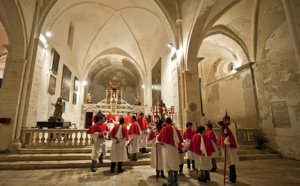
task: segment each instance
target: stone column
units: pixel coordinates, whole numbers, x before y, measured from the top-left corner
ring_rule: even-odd
[[[187,69],[184,73],[184,78],[185,96],[186,108],[185,110],[186,114],[186,118],[184,119],[184,123],[189,122],[187,121],[193,122],[193,123],[195,127],[197,123],[197,126],[201,125],[201,109],[200,100],[199,83],[198,64],[201,59],[200,58],[197,58],[193,59],[189,59],[187,62]]]
[[[184,129],[182,114],[181,110],[182,110],[181,98],[182,96],[180,90],[181,83],[180,76],[180,71],[178,63],[180,62],[180,59],[178,59],[176,54],[176,52],[172,58],[171,57],[172,63],[172,77],[173,91],[174,109],[174,121],[178,129]]]
[[[251,62],[235,69],[241,74],[241,78],[243,91],[244,103],[246,118],[246,125],[241,127],[246,128],[253,128],[258,127],[258,120],[259,116],[257,98],[255,79],[252,66],[255,63]]]
[[[23,75],[21,79],[22,83],[22,92],[20,95],[20,101],[18,111],[18,116],[16,126],[15,125],[15,130],[13,135],[14,141],[10,148],[11,152],[16,153],[17,153],[19,148],[21,148],[22,145],[20,141],[20,137],[23,123],[25,122],[28,114],[28,109],[30,97],[31,82],[33,75],[33,70],[34,70],[37,51],[39,40],[38,41],[39,35],[39,33],[36,33],[37,28],[39,19],[40,11],[40,10],[43,5],[43,0],[36,0],[36,5],[34,17],[32,25],[32,27],[29,45],[26,59],[27,61],[26,65],[24,69]]]
[[[22,79],[24,71],[26,64],[26,59],[14,59],[11,55],[11,47],[6,47],[8,50],[8,55],[5,68],[2,86],[0,93],[0,118],[10,118],[11,120],[9,124],[0,124],[0,151],[8,149],[13,141],[18,119],[18,110],[20,102],[20,98],[22,87]]]

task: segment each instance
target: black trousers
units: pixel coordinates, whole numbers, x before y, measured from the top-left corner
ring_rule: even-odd
[[[111,162],[111,171],[114,171],[115,167],[115,162]],[[118,170],[121,171],[122,169],[122,162],[118,162]]]
[[[191,165],[190,159],[187,159],[187,168],[190,169],[191,167],[191,166],[190,163]],[[195,166],[195,162],[196,161],[192,160],[192,168],[195,169],[196,169]]]
[[[183,165],[185,164],[181,164],[179,165],[180,171],[178,172],[183,172]]]
[[[230,167],[229,165],[230,174],[229,175],[230,181],[235,182],[236,180],[236,170],[235,165],[231,165]]]

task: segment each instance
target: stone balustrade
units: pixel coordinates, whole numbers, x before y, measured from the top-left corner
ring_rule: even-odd
[[[23,129],[21,135],[21,141],[23,145],[23,147],[39,147],[37,148],[44,147],[74,147],[84,147],[89,146],[93,144],[93,141],[90,135],[86,133],[87,129]]]
[[[236,129],[237,140],[236,138],[238,144],[241,145],[255,145],[256,143],[253,139],[253,133],[254,133],[256,129],[251,128],[249,129],[245,129],[240,128]],[[217,136],[218,139],[219,135],[220,137],[221,131],[220,129],[214,129],[215,132]]]

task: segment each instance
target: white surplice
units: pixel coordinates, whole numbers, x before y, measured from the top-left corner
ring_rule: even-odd
[[[122,129],[122,125],[119,125],[119,126],[118,130],[116,134],[116,138],[119,140],[119,143],[116,143],[117,140],[114,138],[112,138],[112,145],[111,149],[110,158],[112,162],[123,162],[128,161],[127,153],[126,148],[126,144],[125,144],[127,139],[126,138],[123,138]]]

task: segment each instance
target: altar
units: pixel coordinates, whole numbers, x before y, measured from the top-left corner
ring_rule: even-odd
[[[81,119],[80,123],[83,128],[89,128],[92,124],[91,120],[93,116],[94,115],[100,110],[104,115],[108,116],[111,111],[117,119],[119,118],[118,117],[122,115],[126,116],[128,112],[132,114],[131,115],[134,113],[144,112],[144,107],[139,105],[131,105],[124,100],[122,99],[122,95],[123,91],[117,78],[115,76],[111,81],[109,86],[106,91],[106,98],[101,101],[97,103],[93,103],[91,99],[87,100],[87,103],[83,104],[82,103],[81,115]]]

